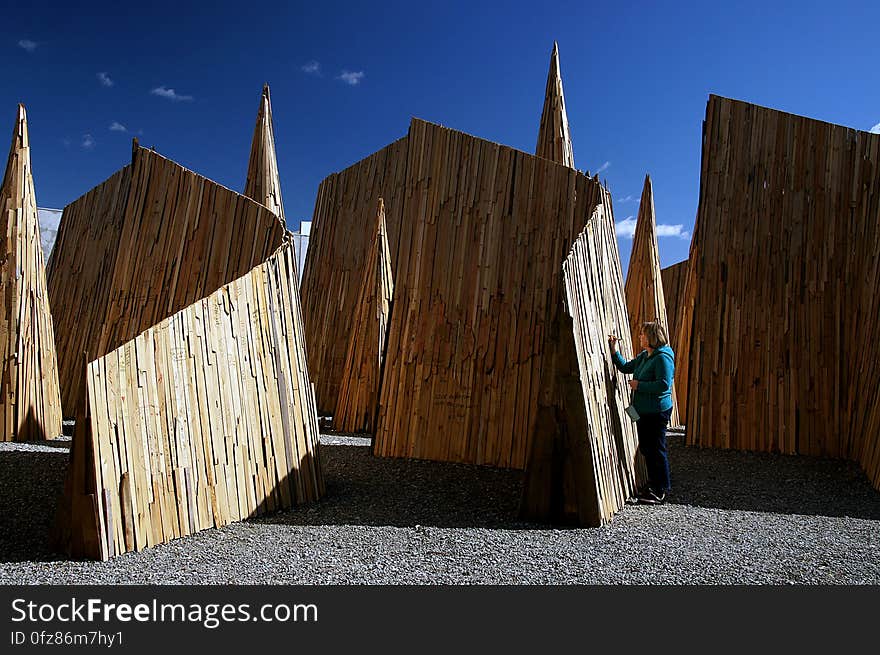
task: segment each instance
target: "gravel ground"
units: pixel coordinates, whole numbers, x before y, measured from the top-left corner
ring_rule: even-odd
[[[674,490],[669,502],[661,507],[626,506],[607,527],[596,529],[553,529],[516,520],[522,473],[473,466],[372,458],[368,439],[326,433],[321,439],[328,493],[321,502],[286,512],[210,530],[138,553],[129,553],[106,563],[66,561],[48,551],[47,538],[67,466],[69,440],[35,444],[0,444],[0,583],[332,584],[880,584],[880,494],[872,489],[862,471],[852,463],[824,459],[685,448],[681,434],[669,438]]]

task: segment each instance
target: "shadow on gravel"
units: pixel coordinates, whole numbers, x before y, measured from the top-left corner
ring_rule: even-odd
[[[18,450],[11,444],[5,444],[0,453],[0,562],[39,561],[55,560],[59,557],[49,550],[49,535],[54,523],[59,495],[62,491],[69,460],[69,442],[54,443],[49,441],[38,443],[42,447],[50,447],[53,451]]]
[[[524,475],[519,471],[418,460],[372,457],[369,445],[321,445],[321,453],[326,485],[325,497],[316,503],[254,520],[258,522],[294,525],[363,525],[405,527],[422,526],[456,528],[530,529],[544,526],[520,521],[517,516]]]
[[[733,510],[880,520],[880,493],[872,488],[865,474],[858,465],[852,462],[822,458],[689,447],[684,446],[684,436],[669,435],[669,452],[673,491],[669,498],[669,503]]]

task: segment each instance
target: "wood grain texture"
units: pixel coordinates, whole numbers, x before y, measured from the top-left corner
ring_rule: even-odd
[[[571,168],[575,167],[569,124],[566,111],[559,59],[558,44],[554,42],[548,74],[545,95],[536,148],[536,156],[544,158],[562,164]]]
[[[380,386],[387,342],[387,333],[390,320],[394,287],[393,270],[387,236],[384,202],[380,197],[377,204],[376,227],[361,287],[360,298],[355,310],[337,407],[333,415],[333,426],[337,431],[374,433],[378,412]]]
[[[686,422],[686,394],[681,386],[680,381],[684,379],[680,368],[683,356],[679,347],[679,330],[682,319],[681,312],[687,279],[688,259],[661,270],[661,275],[666,303],[666,314],[669,321],[669,334],[670,342],[677,358],[675,376],[676,399],[682,399],[677,405],[679,420],[683,426]]]
[[[102,357],[155,324],[260,264],[281,245],[286,228],[271,210],[134,143],[132,163],[65,208],[47,273],[50,305],[56,324],[59,372],[65,416],[75,416],[81,388],[81,356],[87,352],[94,358]]]
[[[243,194],[268,208],[281,219],[283,225],[285,220],[278,167],[277,163],[269,85],[265,84],[263,89],[251,147],[246,181]]]
[[[669,331],[670,325],[667,315],[664,291],[660,268],[659,251],[656,232],[656,218],[651,178],[646,175],[643,187],[633,240],[625,286],[626,303],[628,310],[633,353],[641,352],[639,334],[643,323],[658,320]],[[674,387],[672,393],[673,406],[669,424],[674,427],[680,425],[677,400]]]
[[[50,310],[31,163],[26,111],[23,105],[18,105],[10,150],[0,192],[0,316],[0,441],[30,441],[52,439],[61,434],[61,404],[52,314]]]
[[[685,303],[688,343],[679,344],[690,354],[687,387],[688,444],[845,458],[860,462],[874,486],[880,488],[880,401],[875,382],[880,355],[873,346],[876,319],[880,312],[880,260],[875,254],[880,235],[880,136],[716,96],[709,97],[704,128],[700,200],[691,252]]]
[[[246,274],[164,320],[86,367],[86,393],[77,419],[70,476],[59,516],[58,546],[72,556],[103,559],[162,543],[185,535],[317,499],[324,489],[318,452],[318,428],[313,394],[307,371],[292,245],[287,241],[275,254]]]

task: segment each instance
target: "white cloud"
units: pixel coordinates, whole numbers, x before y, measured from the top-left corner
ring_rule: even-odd
[[[315,60],[311,60],[302,66],[301,69],[304,72],[308,74],[320,75],[320,63]]]
[[[111,87],[115,84],[106,72],[100,72],[96,74],[97,78],[103,86],[107,87]]]
[[[95,146],[95,141],[92,135],[87,133],[83,135],[81,145],[82,148],[86,150],[92,150]]]
[[[601,173],[605,171],[611,166],[611,162],[609,161],[605,161],[594,173],[594,174],[599,173]]]
[[[126,127],[118,122],[114,120],[109,127],[110,132],[111,131],[124,132],[128,131]]]
[[[622,198],[617,198],[617,202],[621,203],[632,202],[638,202],[640,199],[630,194]]]
[[[31,40],[27,39],[22,39],[18,41],[18,46],[30,53],[34,52],[37,47],[37,43]]]
[[[54,245],[62,214],[62,210],[54,209],[38,208],[38,216],[40,231],[41,243],[43,252],[44,260],[47,261]]]
[[[170,89],[162,85],[162,86],[152,89],[150,93],[157,96],[165,98],[174,102],[187,102],[195,100],[192,95],[184,95],[178,94],[174,89]]]
[[[875,124],[870,130],[871,133],[876,134],[880,134],[880,123]]]
[[[680,224],[675,225],[663,224],[657,224],[656,229],[657,237],[675,237],[684,240],[689,240],[691,236],[689,232],[684,230],[684,226]],[[637,220],[635,216],[630,216],[625,219],[615,224],[615,230],[618,237],[629,239],[633,239]]]
[[[366,74],[362,71],[354,72],[343,70],[341,74],[337,78],[348,84],[353,86],[359,84]]]

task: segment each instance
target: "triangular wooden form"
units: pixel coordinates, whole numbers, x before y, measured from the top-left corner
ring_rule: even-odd
[[[0,441],[31,441],[55,438],[61,434],[61,407],[52,314],[49,307],[44,263],[31,165],[27,120],[24,105],[19,105],[6,169],[0,193],[0,310],[0,431]]]
[[[333,420],[335,429],[344,432],[374,432],[378,411],[379,395],[394,287],[391,259],[386,226],[384,200],[379,198],[377,210],[377,226],[366,264],[342,375],[339,398]]]
[[[641,350],[638,336],[643,322],[659,320],[669,333],[670,326],[667,316],[659,259],[659,251],[657,241],[655,212],[651,179],[646,175],[638,213],[626,280],[625,290],[633,347],[632,352],[638,354]],[[670,421],[671,426],[680,426],[675,388],[672,392],[673,409]]]
[[[284,222],[284,214],[279,174],[276,154],[269,85],[265,84],[263,89],[253,137],[244,192],[244,195],[267,207]]]
[[[565,106],[563,88],[559,62],[558,44],[554,42],[548,74],[545,96],[536,149],[536,156],[557,162],[571,168],[575,168],[574,158],[569,126]]]

